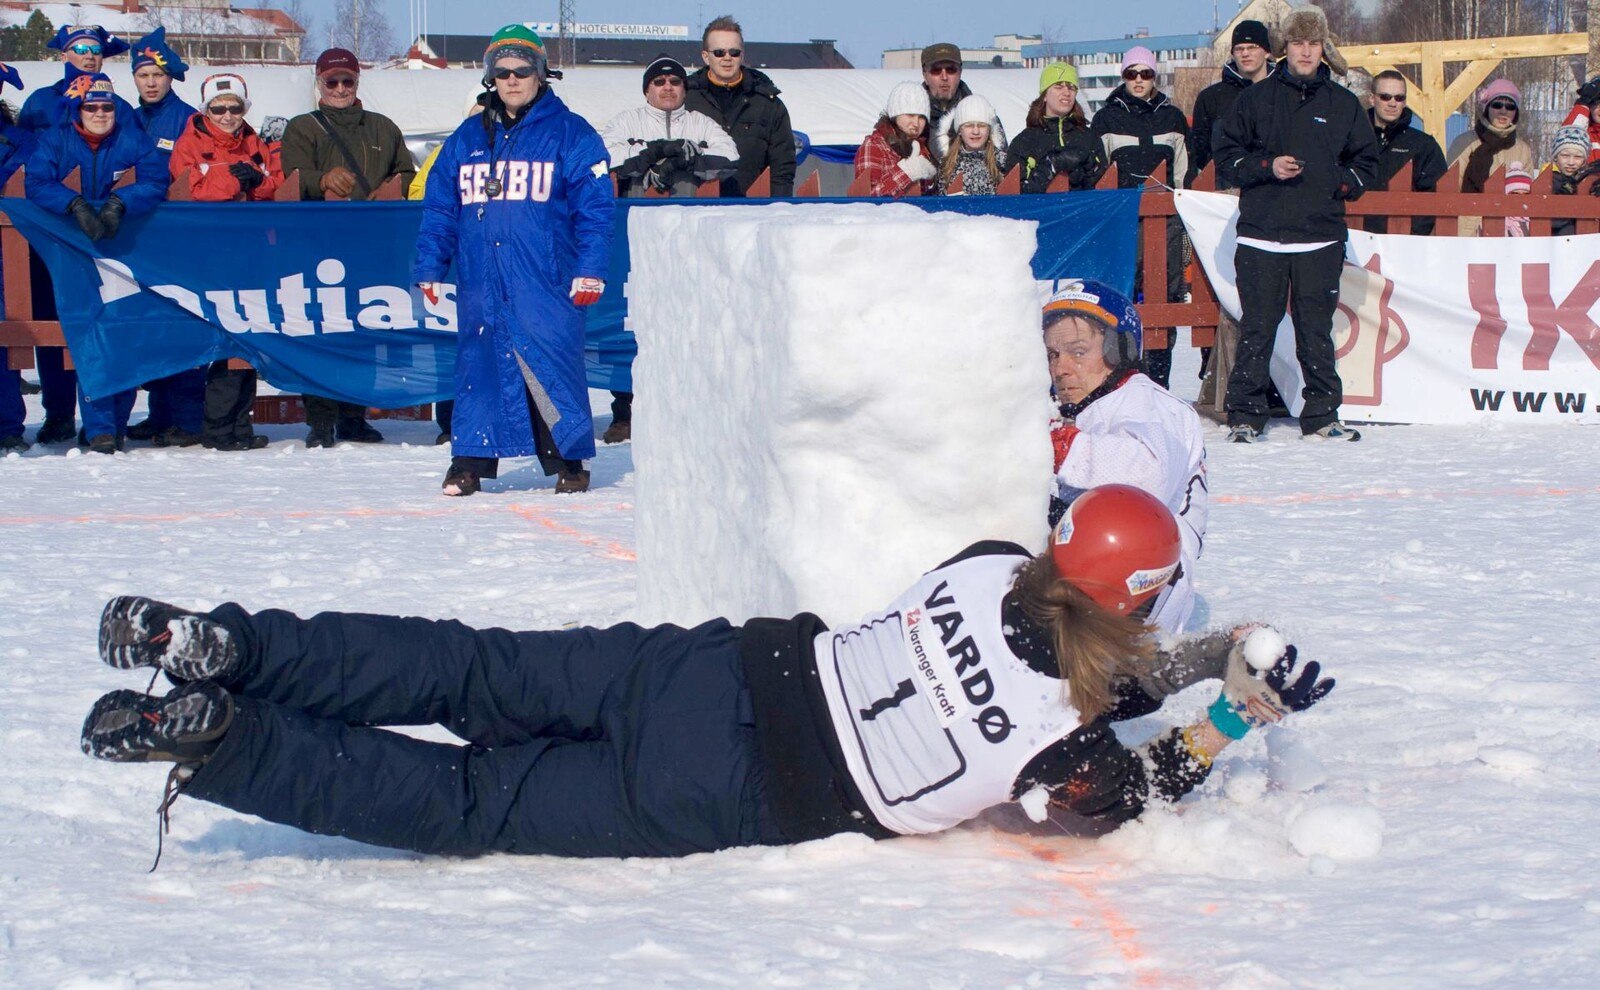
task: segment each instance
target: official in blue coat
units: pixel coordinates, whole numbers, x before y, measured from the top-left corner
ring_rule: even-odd
[[[603,293],[613,227],[613,190],[605,147],[593,128],[564,105],[545,83],[550,74],[539,36],[519,24],[498,31],[485,54],[486,111],[465,121],[444,144],[427,180],[413,279],[434,304],[454,261],[459,335],[451,466],[443,484],[447,495],[469,495],[479,490],[480,479],[497,477],[498,458],[537,455],[546,474],[558,476],[557,493],[587,491],[590,476],[581,463],[595,452],[583,354],[584,308]]]
[[[26,166],[26,197],[48,210],[72,217],[92,242],[116,237],[124,215],[146,213],[167,196],[167,162],[144,129],[119,119],[111,80],[102,74],[79,77],[67,91],[76,108],[74,119],[44,132]],[[87,445],[97,453],[113,453],[121,447],[134,397],[134,390],[91,399],[79,387],[79,402]],[[81,192],[70,190],[63,182],[77,168]],[[133,183],[119,189],[116,184],[131,170]]]
[[[63,26],[47,46],[60,52],[65,66],[64,78],[48,88],[36,91],[24,102],[17,123],[37,135],[68,120],[76,112],[65,93],[77,78],[100,73],[106,58],[128,51],[128,43],[97,25]],[[45,418],[35,438],[39,444],[69,443],[77,434],[76,413],[77,375],[65,367],[63,347],[36,348],[36,360],[41,386]],[[31,275],[36,320],[55,320],[53,285],[43,264],[34,264]],[[119,120],[137,121],[133,108],[119,97],[117,103]]]
[[[173,82],[183,80],[189,67],[166,40],[164,27],[160,27],[133,43],[131,65],[139,98],[138,113],[145,132],[149,134],[164,157],[169,158],[177,141],[198,111],[180,98],[173,89]],[[200,443],[204,422],[204,398],[207,368],[202,365],[148,383],[149,415],[144,421],[127,428],[129,439],[151,441],[157,446],[191,446]]]
[[[21,395],[21,373],[9,367],[4,352],[0,350],[0,455],[25,452],[31,446],[23,436],[27,410]],[[15,111],[7,104],[0,102],[0,188],[8,182],[17,169],[27,161],[35,145],[33,133],[16,125]],[[19,72],[10,66],[0,62],[0,84],[20,90],[23,86]],[[0,266],[0,277],[4,267]]]

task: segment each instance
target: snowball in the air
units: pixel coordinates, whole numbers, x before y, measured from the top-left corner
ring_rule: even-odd
[[[1347,862],[1371,858],[1380,851],[1383,843],[1384,823],[1377,810],[1368,805],[1336,803],[1327,803],[1308,808],[1293,821],[1289,828],[1289,839],[1295,850],[1305,857],[1324,856],[1336,862]]]

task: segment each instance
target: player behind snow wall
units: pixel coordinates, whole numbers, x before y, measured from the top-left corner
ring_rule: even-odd
[[[586,856],[679,855],[734,846],[797,842],[849,831],[880,837],[941,831],[1020,797],[1042,816],[1040,797],[1078,814],[1113,824],[1132,819],[1152,800],[1175,801],[1205,779],[1216,755],[1251,729],[1312,705],[1333,687],[1271,632],[1225,631],[1161,653],[1133,611],[1164,586],[1179,563],[1178,525],[1158,499],[1128,486],[1106,486],[1076,499],[1039,558],[1010,543],[981,542],[929,572],[876,615],[832,631],[815,616],[645,628],[636,625],[518,633],[415,618],[326,613],[305,621],[281,610],[251,614],[231,603],[201,615],[139,597],[114,598],[101,617],[100,654],[113,667],[158,667],[178,686],[163,698],[124,689],[102,697],[84,722],[82,748],[102,760],[174,762],[169,788],[308,831],[431,853],[517,852]],[[1168,695],[1208,677],[1224,684],[1206,715],[1131,749],[1118,741],[1109,723],[1155,711]],[[377,726],[440,723],[468,741],[462,747],[421,741]]]

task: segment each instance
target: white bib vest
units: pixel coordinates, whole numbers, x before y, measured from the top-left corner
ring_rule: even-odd
[[[1012,784],[1033,757],[1078,727],[1079,714],[1067,704],[1061,679],[1036,672],[1011,653],[1002,630],[1001,603],[1027,557],[984,554],[929,572],[880,614],[867,617],[860,625],[822,633],[815,640],[816,661],[833,722],[851,774],[874,816],[888,829],[905,834],[934,832],[949,828],[1011,799]]]

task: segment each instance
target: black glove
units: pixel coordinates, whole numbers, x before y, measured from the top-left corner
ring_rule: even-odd
[[[86,235],[92,241],[97,241],[106,236],[99,214],[80,196],[73,199],[68,208],[69,212]]]
[[[1600,76],[1595,76],[1579,88],[1576,103],[1593,109],[1600,104]]]
[[[656,139],[646,143],[644,150],[639,157],[645,164],[654,164],[661,161],[667,156],[669,146],[672,142],[665,139]]]
[[[1307,662],[1302,669],[1299,677],[1291,682],[1297,658],[1297,648],[1290,644],[1281,660],[1265,674],[1265,683],[1275,691],[1282,702],[1290,711],[1299,712],[1307,709],[1331,692],[1337,682],[1332,678],[1318,680],[1321,670],[1318,661]]]
[[[237,162],[229,165],[228,170],[238,181],[242,192],[248,195],[264,181],[265,177],[261,171],[247,162]]]
[[[102,237],[108,239],[114,237],[117,233],[123,216],[125,212],[125,206],[118,196],[112,194],[100,209],[98,218],[103,231]]]
[[[669,141],[665,157],[675,165],[681,167],[691,164],[699,154],[699,148],[691,141],[687,139],[676,139]]]

